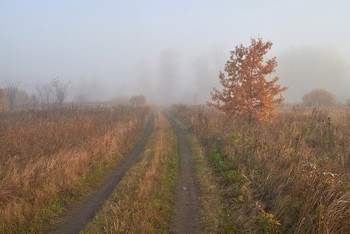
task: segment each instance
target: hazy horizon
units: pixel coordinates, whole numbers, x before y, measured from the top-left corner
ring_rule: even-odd
[[[346,26],[350,19],[350,3],[343,1],[280,1],[274,0],[264,1],[140,1],[4,1],[0,1],[0,89],[8,79],[20,82],[20,88],[30,93],[35,91],[35,85],[49,83],[53,77],[59,77],[65,82],[70,82],[69,91],[69,101],[78,96],[84,96],[89,100],[105,101],[118,96],[129,96],[143,94],[151,101],[172,102],[186,101],[198,103],[210,100],[210,90],[215,86],[220,89],[218,82],[218,74],[223,68],[231,50],[240,43],[248,45],[251,38],[260,37],[273,42],[272,50],[268,53],[269,57],[276,57],[279,65],[275,74],[280,76],[279,83],[289,87],[285,94],[286,102],[300,102],[303,95],[312,89],[321,88],[328,90],[334,94],[339,102],[349,99],[350,77],[350,29]]]

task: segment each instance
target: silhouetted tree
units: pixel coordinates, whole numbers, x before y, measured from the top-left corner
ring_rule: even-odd
[[[47,107],[49,107],[54,101],[52,86],[48,84],[43,84],[45,85],[36,85],[36,90],[38,94],[38,99],[39,99],[41,104]]]
[[[29,109],[33,108],[31,97],[32,96],[25,91],[26,90],[18,89],[16,97],[16,106],[20,108],[21,109]]]
[[[57,77],[52,80],[52,86],[54,94],[55,99],[55,103],[59,106],[62,106],[64,101],[66,98],[68,93],[68,89],[69,83],[63,83],[61,79]]]
[[[284,100],[280,93],[287,89],[275,83],[280,79],[276,76],[270,82],[265,77],[274,72],[277,65],[276,58],[269,59],[264,63],[264,55],[271,49],[272,43],[271,41],[264,42],[260,39],[251,39],[251,44],[248,48],[242,45],[236,46],[235,50],[230,52],[231,54],[230,59],[227,61],[224,69],[226,73],[220,72],[219,78],[220,82],[223,87],[223,91],[219,91],[215,87],[211,93],[214,103],[210,103],[216,108],[225,112],[226,114],[240,116],[247,118],[250,123],[254,120],[266,120],[275,116],[275,104],[281,103]],[[279,94],[279,97],[274,97]]]
[[[37,108],[39,104],[39,100],[37,95],[35,94],[31,94],[30,99],[30,104],[31,108],[35,109]]]
[[[9,80],[4,84],[6,85],[5,90],[7,105],[10,111],[12,111],[15,109],[18,96],[19,88],[19,82],[15,81],[11,81]]]
[[[334,102],[335,98],[333,94],[323,89],[317,89],[313,90],[303,96],[303,103],[306,105],[316,105],[325,106],[334,104]]]
[[[49,83],[41,85],[36,85],[36,90],[38,94],[37,96],[41,103],[47,107],[49,107],[53,104],[57,105],[58,106],[62,106],[65,99],[66,99],[68,92],[69,83],[64,83],[60,78],[56,77]]]

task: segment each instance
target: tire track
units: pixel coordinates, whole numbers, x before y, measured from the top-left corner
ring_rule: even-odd
[[[96,213],[99,210],[110,195],[125,173],[131,166],[136,160],[141,152],[143,151],[154,128],[154,112],[150,118],[147,124],[146,130],[143,137],[139,143],[132,150],[127,157],[125,157],[117,167],[100,187],[90,194],[80,203],[79,207],[75,208],[62,218],[62,220],[54,230],[49,230],[44,233],[64,234],[73,233],[78,233],[85,225]]]
[[[179,183],[176,189],[176,198],[174,206],[174,212],[171,223],[170,230],[173,233],[201,233],[202,229],[199,221],[198,212],[198,196],[192,164],[192,157],[190,149],[184,133],[180,126],[176,122],[174,118],[168,113],[167,114],[168,120],[170,121],[175,132],[177,136],[178,140],[180,159],[180,174]]]

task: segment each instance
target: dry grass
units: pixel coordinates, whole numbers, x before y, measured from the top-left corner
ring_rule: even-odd
[[[102,108],[49,111],[39,111],[8,113],[2,113],[0,117],[0,140],[1,144],[0,153],[0,188],[0,232],[6,233],[23,232],[40,232],[43,224],[48,222],[54,215],[60,213],[68,201],[80,194],[90,185],[95,182],[111,164],[119,160],[133,143],[129,142],[129,138],[135,138],[136,134],[142,130],[148,114],[148,109],[127,107],[119,107],[117,108]]]
[[[200,201],[199,210],[199,216],[202,223],[204,227],[204,233],[229,233],[229,230],[227,230],[230,217],[226,216],[224,211],[227,207],[224,202],[222,194],[220,191],[220,186],[215,176],[215,173],[212,167],[210,167],[210,163],[205,155],[205,151],[200,145],[197,139],[193,135],[189,135],[188,138],[192,149],[192,153],[194,156],[194,160],[196,179],[198,182],[200,190],[199,203]]]
[[[177,119],[176,121],[185,131],[187,139],[191,148],[191,153],[193,156],[193,162],[196,179],[200,191],[199,198],[199,209],[198,209],[200,221],[203,228],[203,233],[230,233],[229,227],[229,223],[230,217],[226,216],[224,210],[228,208],[224,202],[223,195],[220,190],[220,185],[213,169],[210,165],[210,161],[208,159],[205,154],[205,148],[201,146],[201,145],[197,138],[188,130],[192,128],[189,123],[185,123]]]
[[[178,169],[177,141],[169,123],[162,114],[157,114],[155,121],[155,131],[146,147],[145,151],[137,162],[126,174],[102,209],[97,215],[93,221],[84,228],[83,233],[163,233],[167,231],[172,213],[173,195],[176,185]]]
[[[231,229],[240,232],[301,233],[348,233],[350,229],[349,221],[350,217],[349,191],[350,187],[350,154],[350,110],[345,108],[323,109],[313,109],[287,108],[280,111],[279,116],[271,123],[256,123],[252,126],[241,120],[227,118],[222,114],[212,109],[195,106],[176,106],[173,111],[189,124],[191,129],[200,140],[221,184],[222,191],[230,208],[231,222]]]

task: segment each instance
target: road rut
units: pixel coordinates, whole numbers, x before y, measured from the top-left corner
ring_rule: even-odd
[[[172,125],[173,129],[174,129],[178,139],[180,158],[180,174],[179,183],[176,189],[176,198],[174,208],[174,213],[172,219],[170,228],[170,232],[175,233],[201,233],[202,229],[199,221],[198,212],[198,194],[192,164],[192,157],[190,149],[184,133],[180,126],[176,122],[173,117],[168,113],[167,116]]]
[[[122,178],[125,173],[131,166],[136,160],[139,155],[144,149],[150,136],[153,131],[154,125],[154,114],[152,114],[147,124],[146,130],[141,140],[134,148],[127,157],[126,156],[118,166],[111,174],[105,182],[96,190],[87,196],[79,206],[80,207],[75,208],[62,218],[58,225],[55,229],[43,232],[45,233],[65,234],[72,233],[79,233],[79,232],[91,218],[93,218],[96,213],[102,206],[107,199],[111,194],[113,190]]]

